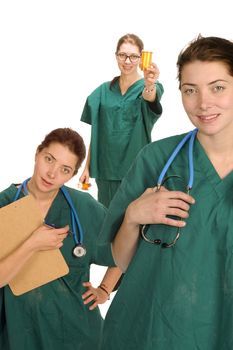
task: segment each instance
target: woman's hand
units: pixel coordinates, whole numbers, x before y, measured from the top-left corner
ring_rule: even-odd
[[[97,304],[102,304],[106,302],[109,298],[107,293],[105,291],[98,287],[99,288],[94,288],[90,282],[85,282],[84,281],[83,286],[87,288],[87,290],[86,292],[82,294],[82,298],[84,301],[84,305],[88,304],[92,302],[91,306],[89,306],[89,310],[93,310],[99,305]]]
[[[62,228],[56,229],[49,227],[45,225],[41,225],[38,229],[34,231],[28,239],[24,242],[15,250],[5,258],[0,260],[0,288],[1,288],[10,282],[17,274],[25,264],[33,255],[36,252],[42,250],[47,250],[61,248],[63,240],[67,237],[69,227],[68,225]]]
[[[163,224],[172,226],[181,227],[185,226],[185,223],[182,219],[186,219],[189,215],[188,212],[190,208],[190,204],[192,204],[196,201],[189,195],[183,192],[179,191],[168,191],[165,187],[161,186],[160,190],[149,188],[138,198],[129,205],[126,211],[125,219],[127,223],[131,225],[136,226],[147,224]],[[182,220],[173,219],[167,216],[176,216]]]
[[[144,84],[146,89],[151,90],[154,86],[159,77],[160,72],[156,64],[155,63],[151,63],[150,67],[149,67],[142,72],[144,72],[144,76],[145,84]]]
[[[144,85],[145,85],[142,95],[145,101],[151,102],[155,101],[156,97],[156,82],[159,76],[159,71],[157,66],[153,63],[151,63],[150,67],[144,70]]]
[[[114,259],[118,267],[124,272],[127,268],[138,247],[138,240],[140,236],[140,225],[153,224],[163,224],[178,227],[184,227],[186,222],[182,220],[188,217],[188,213],[191,204],[195,202],[191,196],[181,191],[170,191],[162,186],[159,190],[151,188],[147,189],[142,195],[132,202],[129,205],[125,213],[125,216],[121,226],[116,235],[112,243],[112,248]],[[175,216],[179,219],[173,219],[169,216]]]
[[[85,168],[79,179],[80,182],[83,183],[89,183],[89,177],[90,177],[89,173],[89,169],[87,168]]]
[[[62,247],[63,243],[63,240],[67,237],[69,229],[68,225],[62,228],[53,228],[46,225],[41,225],[38,229],[34,231],[28,240],[29,240],[33,250],[37,251],[42,250],[58,249],[58,248]]]

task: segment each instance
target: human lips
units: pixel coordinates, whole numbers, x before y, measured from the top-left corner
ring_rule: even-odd
[[[42,183],[47,186],[51,186],[54,185],[50,182],[49,182],[43,178],[40,179],[42,179]]]
[[[133,67],[131,64],[129,65],[124,65],[123,68],[125,70],[131,70]]]
[[[218,118],[219,114],[212,114],[208,115],[197,115],[197,116],[201,121],[205,123],[205,122],[208,123],[214,121]]]

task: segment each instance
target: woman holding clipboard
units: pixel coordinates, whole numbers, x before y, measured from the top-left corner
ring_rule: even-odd
[[[98,246],[98,234],[106,211],[104,207],[88,194],[63,185],[76,174],[85,156],[85,146],[82,138],[78,133],[68,128],[60,128],[49,133],[38,147],[36,153],[34,171],[32,177],[26,180],[20,185],[13,184],[0,193],[0,207],[4,207],[12,202],[30,194],[34,197],[44,219],[44,223],[29,236],[20,246],[7,256],[0,260],[0,348],[6,350],[80,350],[97,349],[102,327],[102,319],[98,308],[90,312],[83,302],[82,295],[84,291],[83,282],[89,280],[89,272],[91,263],[108,266],[114,266],[110,245]],[[68,274],[20,295],[16,296],[8,285],[37,251],[46,251],[53,250],[59,248],[69,268]],[[103,288],[99,288],[99,300],[106,300],[107,296]]]

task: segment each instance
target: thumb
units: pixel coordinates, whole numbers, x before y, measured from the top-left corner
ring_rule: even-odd
[[[161,192],[168,192],[169,190],[163,186],[161,186],[160,189]],[[157,188],[157,187],[156,186],[156,188]]]

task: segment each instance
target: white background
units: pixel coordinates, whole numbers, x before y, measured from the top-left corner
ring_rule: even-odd
[[[192,128],[182,108],[176,78],[176,65],[177,55],[183,47],[200,33],[204,36],[220,36],[232,40],[232,21],[231,0],[213,1],[207,0],[185,1],[150,0],[146,1],[130,0],[94,0],[90,1],[72,0],[0,0],[0,148],[0,191],[13,182],[20,182],[32,174],[34,155],[37,146],[48,132],[58,127],[71,127],[77,130],[84,138],[88,146],[90,135],[90,126],[80,122],[80,116],[86,98],[90,92],[104,81],[111,80],[118,72],[114,54],[118,38],[127,33],[134,33],[142,38],[146,50],[153,51],[154,62],[158,64],[161,73],[160,80],[164,84],[165,91],[162,102],[164,112],[160,120],[156,123],[152,136],[153,140],[188,130]],[[93,267],[91,280],[96,286],[105,272],[103,267]],[[69,186],[76,187],[81,170],[77,177],[70,182]],[[101,307],[102,314],[105,315],[109,303]],[[93,185],[90,192],[96,197],[96,188],[92,180]]]

